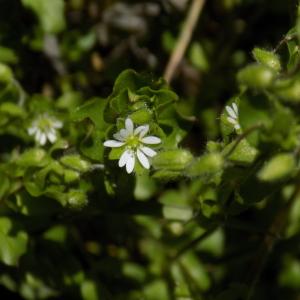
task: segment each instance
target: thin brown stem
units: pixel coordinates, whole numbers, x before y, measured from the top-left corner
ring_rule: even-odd
[[[164,77],[166,81],[170,83],[174,76],[176,70],[184,55],[187,48],[189,44],[198,19],[202,11],[203,7],[205,3],[205,0],[193,0],[188,12],[184,25],[181,32],[176,45],[173,51],[164,73]]]
[[[254,267],[252,272],[253,276],[250,281],[249,288],[246,300],[251,300],[253,296],[255,289],[257,283],[259,279],[268,258],[268,257],[272,250],[277,240],[277,237],[280,236],[286,224],[289,212],[295,200],[299,196],[300,192],[300,183],[298,182],[293,193],[285,205],[275,216],[272,223],[271,223],[269,231],[272,234],[266,234],[262,242],[261,248],[257,257],[256,256]]]

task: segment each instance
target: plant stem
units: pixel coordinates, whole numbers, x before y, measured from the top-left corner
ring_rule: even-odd
[[[203,233],[198,237],[195,239],[191,241],[180,249],[173,258],[175,260],[177,259],[187,251],[193,248],[194,247],[209,236],[210,235],[219,227],[217,225],[212,227]]]
[[[183,27],[179,37],[176,45],[173,51],[164,73],[164,77],[166,81],[170,83],[172,80],[176,70],[184,55],[190,41],[198,19],[202,11],[203,7],[205,3],[205,0],[193,0],[189,10]]]
[[[262,124],[257,124],[247,129],[240,135],[239,135],[231,149],[225,154],[225,157],[228,158],[234,151],[241,141],[251,133],[256,130],[261,128],[262,126]]]
[[[251,300],[257,283],[259,279],[265,265],[268,257],[272,250],[278,238],[283,230],[286,223],[289,212],[292,205],[299,195],[300,193],[300,182],[298,182],[293,193],[283,208],[280,208],[280,210],[275,216],[273,221],[270,226],[269,233],[264,236],[261,247],[261,251],[259,251],[259,255],[255,258],[255,262],[252,273],[255,274],[250,281],[249,287],[247,295],[246,300]]]

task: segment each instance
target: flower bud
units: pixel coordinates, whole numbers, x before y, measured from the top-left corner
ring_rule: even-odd
[[[78,155],[69,155],[62,157],[60,160],[62,164],[72,169],[74,169],[79,172],[87,172],[90,168],[90,163],[85,160],[84,160]]]
[[[159,181],[166,181],[166,182],[170,181],[174,181],[182,176],[181,172],[179,171],[173,171],[164,169],[160,169],[153,174],[153,178],[157,179]]]
[[[217,172],[220,171],[223,165],[223,158],[221,154],[217,153],[210,153],[204,155],[198,159],[187,168],[186,173],[189,176],[193,177],[198,176],[209,175]]]
[[[68,200],[67,200],[70,207],[74,209],[80,209],[87,205],[88,200],[85,194],[79,191],[75,190],[71,190],[68,194]]]
[[[7,84],[11,82],[13,78],[13,74],[12,71],[7,65],[0,63],[0,83],[5,84]]]
[[[283,153],[277,155],[273,157],[267,162],[265,164],[261,169],[258,174],[258,178],[263,181],[271,182],[286,178],[289,175],[291,175],[293,170],[295,169],[296,165],[295,159],[293,155],[289,153]]]
[[[190,220],[193,216],[193,210],[191,207],[187,206],[182,206],[180,205],[176,206],[168,205],[164,205],[162,211],[164,218],[171,220],[185,221],[185,222]]]
[[[38,148],[34,148],[36,149],[31,149],[23,153],[16,162],[18,166],[25,167],[39,166],[43,166],[47,165],[50,161],[50,159],[47,155],[46,151],[43,151],[45,150]]]
[[[259,48],[254,48],[253,52],[252,52],[254,57],[258,63],[262,64],[276,71],[280,71],[281,69],[281,64],[278,56],[273,52],[269,51]]]
[[[64,173],[64,181],[67,183],[71,183],[78,180],[80,176],[79,172],[71,170],[65,170]]]
[[[151,119],[152,119],[152,115],[150,110],[145,108],[134,112],[129,116],[133,122],[137,124],[141,124],[150,123]]]
[[[259,89],[268,88],[272,83],[274,79],[275,75],[273,71],[273,70],[268,67],[261,65],[255,64],[251,64],[243,69],[239,72],[237,77],[239,82],[246,85],[251,88]]]
[[[159,153],[154,157],[152,162],[155,169],[167,169],[173,171],[180,171],[182,170],[192,161],[193,157],[191,153],[185,150],[178,149],[176,150],[170,150],[164,151]]]
[[[297,79],[280,80],[276,81],[275,84],[274,90],[275,94],[279,96],[282,100],[289,102],[300,102],[300,80],[296,78]]]

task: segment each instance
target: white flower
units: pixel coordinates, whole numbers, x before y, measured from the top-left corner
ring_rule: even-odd
[[[51,143],[54,143],[57,139],[57,129],[62,128],[63,124],[63,123],[55,118],[50,116],[46,113],[44,113],[36,118],[32,123],[28,130],[27,129],[29,135],[34,136],[36,142],[41,145],[45,145],[48,139]]]
[[[233,101],[232,106],[226,106],[225,108],[229,116],[227,117],[227,121],[232,124],[233,124],[235,129],[238,130],[241,128],[239,122],[238,117],[239,119],[239,113],[238,108],[235,102],[234,103]]]
[[[153,145],[161,143],[161,139],[155,136],[146,136],[149,130],[149,125],[146,124],[135,128],[133,123],[131,119],[127,118],[125,121],[125,128],[114,134],[113,136],[116,140],[108,140],[104,142],[104,146],[113,148],[122,147],[124,146],[124,151],[121,156],[118,163],[119,167],[123,167],[126,166],[126,170],[128,174],[132,172],[134,168],[136,159],[136,157],[144,168],[149,169],[150,167],[150,163],[148,157],[153,157],[157,154],[157,152],[145,145]]]

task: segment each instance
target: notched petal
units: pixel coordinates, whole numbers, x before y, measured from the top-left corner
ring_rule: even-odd
[[[124,145],[124,142],[113,140],[108,140],[106,141],[102,144],[106,147],[110,147],[113,148],[120,147]]]
[[[144,146],[145,147],[140,147],[140,150],[145,154],[150,157],[153,157],[158,153],[152,149],[148,147]]]
[[[141,142],[142,142],[146,144],[157,144],[161,143],[161,139],[155,136],[148,136],[143,138],[142,137]]]
[[[236,123],[237,125],[237,120],[233,118],[229,117],[227,117],[227,121],[230,122],[230,123],[235,125]]]
[[[131,151],[127,150],[123,152],[120,158],[118,163],[119,167],[124,167],[126,165],[127,161],[130,157],[130,152]]]
[[[40,136],[39,142],[41,146],[42,144],[42,146],[46,144],[47,140],[47,137],[45,133],[41,133]]]
[[[129,118],[128,117],[125,121],[125,126],[126,130],[129,134],[133,134],[134,125],[131,119]]]
[[[237,116],[235,112],[230,106],[226,106],[225,108],[230,117],[234,118],[238,117]]]
[[[234,110],[237,116],[238,116],[238,112],[239,113],[237,104],[235,102],[233,103],[232,104],[233,110]]]
[[[56,131],[51,131],[47,133],[47,137],[50,142],[53,143],[56,141],[57,137],[56,133],[54,132]]]
[[[126,164],[126,170],[128,174],[132,173],[133,169],[134,169],[135,161],[135,157],[133,153],[130,153],[130,154],[127,159]]]
[[[148,159],[143,152],[138,149],[137,150],[137,155],[138,159],[143,167],[147,169],[151,168],[150,167],[150,164]]]
[[[37,131],[37,127],[33,127],[33,126],[29,128],[28,127],[27,131],[29,135],[32,135],[36,133]]]
[[[125,138],[125,137],[120,134],[120,132],[113,134],[113,137],[117,140],[123,142]]]
[[[140,138],[144,137],[146,135],[149,130],[149,125],[144,125],[137,127],[134,131],[134,135],[139,135]]]

